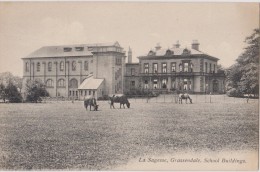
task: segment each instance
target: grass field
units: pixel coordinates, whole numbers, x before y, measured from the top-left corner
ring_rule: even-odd
[[[258,136],[259,132],[258,123],[258,100],[250,100],[249,103],[241,99],[225,98],[225,102],[222,96],[212,96],[213,103],[204,103],[204,96],[197,96],[193,104],[177,104],[170,102],[162,103],[162,96],[161,101],[151,99],[148,104],[145,99],[130,99],[131,109],[119,109],[119,104],[115,104],[116,109],[110,109],[107,101],[98,102],[99,106],[99,111],[86,111],[83,107],[83,102],[78,101],[74,102],[50,102],[38,104],[0,104],[0,169],[22,170],[36,169],[56,169],[111,170],[128,163],[131,159],[150,154],[156,155],[165,154],[172,154],[178,152],[199,152],[204,151],[213,152],[247,150],[258,150]],[[168,100],[172,99],[167,96]]]

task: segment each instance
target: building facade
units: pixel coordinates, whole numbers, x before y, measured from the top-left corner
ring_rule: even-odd
[[[217,73],[217,63],[219,59],[215,57],[207,55],[199,50],[199,45],[198,41],[193,41],[191,48],[181,48],[178,42],[172,48],[162,49],[158,44],[154,50],[150,50],[147,55],[137,57],[139,58],[139,63],[126,63],[125,84],[125,92],[137,89],[154,91],[161,92],[168,92],[173,91],[193,93],[209,93],[220,94],[225,92],[225,77],[224,73]]]
[[[26,84],[29,80],[38,80],[44,83],[47,90],[51,97],[77,97],[91,95],[96,97],[106,95],[119,93],[123,93],[124,82],[125,60],[126,57],[122,47],[116,42],[114,43],[102,44],[86,44],[78,45],[56,46],[48,46],[40,48],[26,57],[23,58],[23,92],[25,92]],[[91,84],[96,86],[92,87],[81,86],[84,80],[90,78],[91,76]],[[100,83],[96,80],[102,79],[101,86],[94,83]],[[78,87],[81,88],[79,93]]]
[[[195,40],[189,48],[181,48],[178,42],[172,48],[162,49],[158,44],[154,49],[149,51],[146,55],[138,57],[139,63],[132,63],[132,51],[129,47],[128,54],[128,60],[126,64],[125,52],[118,42],[105,44],[89,44],[58,46],[48,46],[40,48],[23,59],[24,72],[23,75],[23,92],[25,92],[27,80],[39,80],[44,84],[51,97],[70,97],[83,99],[87,96],[101,97],[105,95],[120,94],[135,90],[148,90],[156,92],[171,92],[175,91],[193,93],[225,93],[225,74],[217,72],[217,63],[219,59],[215,57],[207,55],[199,50],[199,43]]]

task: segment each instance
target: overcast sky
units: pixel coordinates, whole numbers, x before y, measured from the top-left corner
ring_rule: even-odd
[[[245,46],[244,39],[252,33],[254,28],[259,27],[259,5],[256,3],[168,3],[156,2],[128,3],[124,2],[116,3],[108,2],[104,3],[100,2],[93,3],[89,2],[0,2],[0,72],[9,71],[16,75],[22,76],[23,72],[22,60],[21,59],[42,46],[53,45],[111,42],[118,41],[126,51],[130,45],[133,52],[134,61],[137,61],[136,57],[145,54],[159,42],[163,48],[170,48],[178,39],[182,47],[190,47],[191,42],[195,39],[199,41],[200,45],[200,50],[208,54],[220,58],[219,63],[226,67],[230,66],[243,50]]]

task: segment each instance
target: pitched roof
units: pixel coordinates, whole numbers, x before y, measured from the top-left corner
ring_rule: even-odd
[[[90,76],[89,78],[86,78],[78,88],[79,89],[99,89],[97,88],[101,85],[104,80],[105,79],[97,79],[92,76],[94,75]]]
[[[88,48],[93,47],[104,47],[111,46],[120,47],[119,43],[117,41],[115,42],[106,43],[90,44],[80,44],[70,45],[52,46],[45,46],[33,52],[24,58],[32,58],[51,57],[63,57],[82,56],[91,56],[93,55],[91,50]]]

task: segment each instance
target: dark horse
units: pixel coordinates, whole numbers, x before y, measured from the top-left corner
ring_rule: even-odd
[[[90,112],[91,110],[92,105],[94,107],[94,111],[97,111],[98,110],[98,106],[96,102],[96,99],[94,98],[89,98],[85,100],[84,101],[84,106],[86,109],[86,111],[89,105],[90,107]]]
[[[120,109],[122,104],[125,109],[125,105],[124,107],[125,103],[129,109],[130,108],[130,104],[126,96],[124,95],[116,95],[118,96],[113,95],[112,97],[109,97],[110,101],[110,109],[111,107],[115,108],[114,105],[114,103],[120,103]]]
[[[190,103],[192,103],[192,99],[190,98],[189,94],[186,93],[182,94],[183,93],[179,94],[179,105],[181,103],[182,105],[182,99],[185,99],[186,105],[187,103],[187,99],[191,100],[190,101]]]

